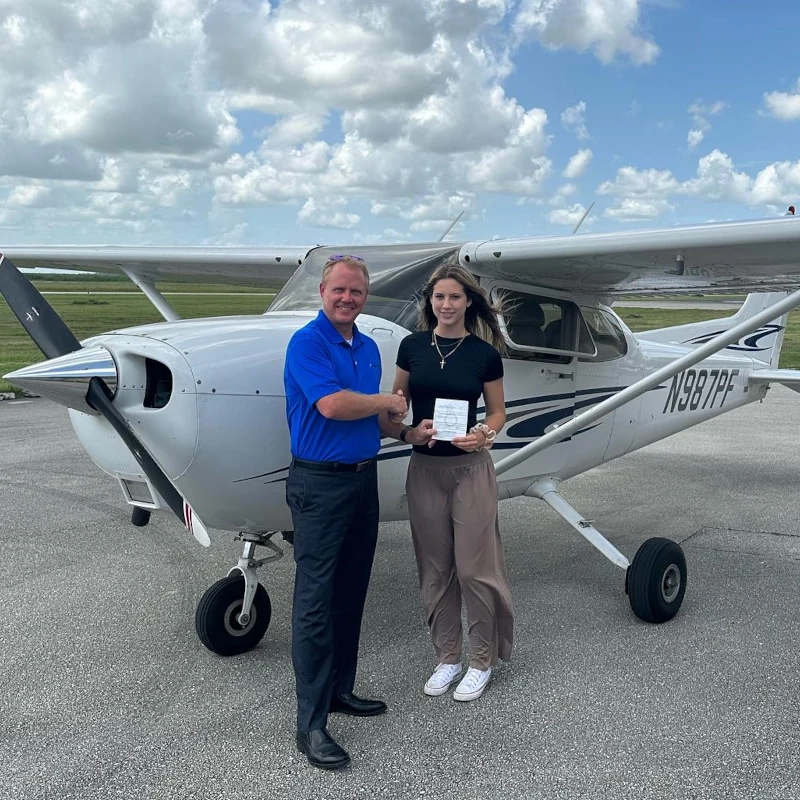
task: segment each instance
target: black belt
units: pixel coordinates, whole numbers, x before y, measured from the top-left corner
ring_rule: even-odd
[[[374,464],[377,459],[373,458],[355,463],[311,461],[292,457],[292,465],[301,467],[313,470],[329,472],[360,472],[366,470]]]

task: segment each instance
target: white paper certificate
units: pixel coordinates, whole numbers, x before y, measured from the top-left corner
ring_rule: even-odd
[[[450,441],[457,436],[464,436],[467,432],[469,401],[437,398],[435,402],[433,426],[437,432],[433,439],[444,441]]]

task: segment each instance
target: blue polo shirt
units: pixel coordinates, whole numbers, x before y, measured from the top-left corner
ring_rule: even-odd
[[[367,394],[376,394],[380,391],[381,369],[380,351],[374,340],[358,331],[354,324],[352,345],[345,340],[321,310],[316,318],[293,335],[287,348],[284,375],[287,417],[290,431],[292,456],[306,460],[354,463],[375,457],[379,451],[381,438],[378,415],[351,421],[326,419],[317,409],[315,403],[323,397],[344,390]]]

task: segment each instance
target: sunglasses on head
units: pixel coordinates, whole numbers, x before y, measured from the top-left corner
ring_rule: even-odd
[[[355,255],[345,254],[335,254],[328,257],[327,263],[333,263],[344,260],[351,260],[359,262],[364,262],[363,258]]]

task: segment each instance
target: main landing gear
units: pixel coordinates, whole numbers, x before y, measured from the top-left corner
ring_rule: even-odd
[[[674,541],[659,537],[650,538],[641,545],[631,562],[620,552],[558,494],[558,479],[548,478],[536,481],[525,493],[543,500],[604,555],[618,566],[626,570],[625,588],[632,610],[637,617],[649,623],[663,623],[673,618],[681,607],[686,590],[687,580],[686,561],[681,547]]]
[[[281,558],[285,552],[271,540],[277,531],[262,534],[242,533],[237,538],[245,542],[242,556],[226,576],[212,585],[203,595],[196,610],[195,627],[201,642],[210,650],[218,655],[227,656],[239,655],[255,647],[265,635],[271,620],[271,601],[265,588],[258,582],[256,570],[267,563]],[[254,558],[256,546],[264,546],[272,552],[260,560]]]

